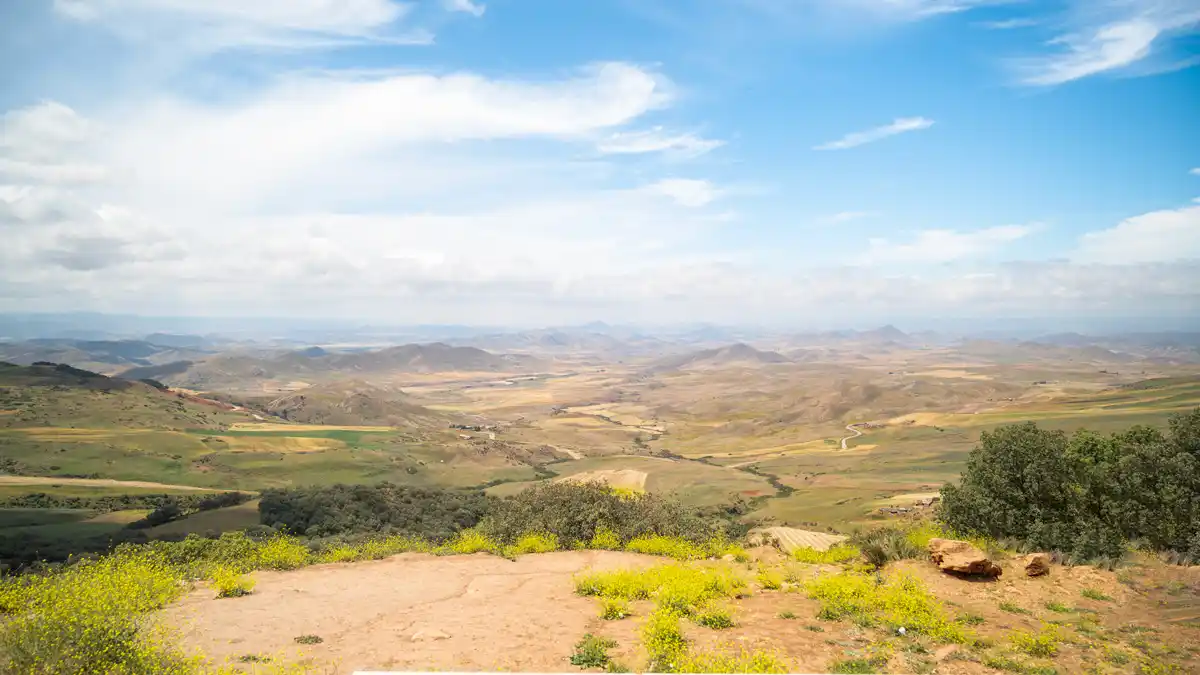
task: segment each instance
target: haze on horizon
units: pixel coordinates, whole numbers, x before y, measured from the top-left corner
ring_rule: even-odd
[[[553,325],[608,322],[925,327],[944,317],[1114,324],[1151,316],[1174,328],[1200,314],[1200,133],[1195,123],[1200,5],[1194,0],[1069,0],[1059,3],[988,0],[704,0],[685,13],[668,0],[565,3],[548,0],[366,0],[247,3],[228,0],[40,0],[0,8],[0,313],[91,311],[148,316],[325,318],[383,324]]]

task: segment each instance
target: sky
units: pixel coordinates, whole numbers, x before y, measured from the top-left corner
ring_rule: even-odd
[[[1196,317],[1200,307],[1200,0],[257,0],[24,0],[0,5],[0,312],[89,311],[175,316],[320,317],[388,322],[489,324],[627,321],[797,325],[949,317]]]

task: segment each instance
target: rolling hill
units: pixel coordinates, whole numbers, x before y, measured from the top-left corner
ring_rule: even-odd
[[[734,365],[753,365],[789,363],[790,359],[777,352],[760,350],[743,343],[737,343],[732,345],[698,351],[657,361],[652,367],[653,371],[665,371],[699,367],[716,367]]]
[[[166,364],[158,368],[138,369],[124,374],[131,376],[153,377],[170,385],[200,390],[232,390],[267,381],[326,381],[403,373],[473,372],[515,373],[527,371],[537,367],[539,361],[531,357],[518,355],[499,355],[473,347],[458,347],[440,343],[410,344],[374,350],[340,352],[314,347],[273,354],[225,353],[202,360]]]

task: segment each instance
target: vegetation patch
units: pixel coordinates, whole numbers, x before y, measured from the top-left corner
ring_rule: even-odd
[[[791,555],[792,559],[798,562],[809,564],[841,565],[857,559],[862,555],[858,547],[851,544],[837,544],[824,551],[820,551],[807,547],[799,547],[793,550]]]
[[[211,580],[213,588],[217,590],[217,597],[224,598],[238,597],[250,594],[257,582],[247,575],[225,568],[218,568],[212,572]]]
[[[941,517],[952,529],[995,539],[1020,539],[1028,549],[1064,551],[1074,560],[1115,561],[1124,556],[1130,541],[1140,541],[1153,550],[1177,552],[1178,560],[1200,560],[1200,453],[1196,451],[1200,430],[1200,408],[1171,416],[1167,433],[1150,427],[1138,426],[1106,436],[1082,430],[1069,437],[1063,431],[1041,429],[1032,421],[983,433],[979,445],[971,451],[959,485],[948,484],[942,488]]]
[[[1064,640],[1057,627],[1045,623],[1037,633],[1019,631],[1012,634],[1010,640],[1015,648],[1031,656],[1040,657],[1052,657],[1058,653],[1058,645]]]
[[[608,650],[617,646],[616,642],[610,639],[596,636],[589,633],[584,636],[576,645],[570,660],[571,664],[583,668],[597,668],[606,666],[609,662]]]
[[[804,589],[810,597],[821,602],[818,618],[833,620],[850,620],[861,626],[883,626],[893,630],[904,628],[906,632],[922,634],[939,641],[961,643],[968,641],[969,632],[950,617],[942,604],[917,579],[903,574],[884,581],[876,576],[853,571],[845,571],[841,573],[821,576],[804,583]]]

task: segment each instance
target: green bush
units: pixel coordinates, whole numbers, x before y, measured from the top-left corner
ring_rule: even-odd
[[[596,668],[605,666],[609,663],[608,649],[618,646],[615,641],[588,633],[575,646],[575,650],[570,659],[571,664],[584,668]]]
[[[1069,437],[1062,431],[1043,430],[1031,422],[982,433],[980,443],[971,453],[959,484],[942,488],[941,517],[952,529],[995,539],[1012,538],[1024,541],[1028,547],[1063,551],[1080,560],[1116,559],[1123,555],[1129,540],[1142,540],[1151,548],[1200,557],[1200,408],[1171,417],[1167,433],[1141,426],[1106,436],[1082,430]]]
[[[927,556],[927,551],[904,529],[887,527],[869,530],[855,534],[851,539],[852,543],[857,546],[868,563],[877,568],[881,568],[889,562],[921,558]]]
[[[264,490],[259,505],[260,520],[263,524],[295,534],[310,537],[325,537],[344,534],[365,533],[401,534],[436,542],[448,540],[461,530],[474,527],[487,512],[491,499],[478,490],[450,490],[404,486],[385,482],[375,485],[346,485]],[[536,528],[524,528],[522,534]]]
[[[804,588],[809,596],[822,602],[818,617],[829,620],[848,619],[862,626],[883,625],[893,630],[903,627],[909,632],[926,635],[940,641],[962,643],[968,640],[969,634],[961,625],[950,618],[944,606],[915,578],[903,574],[879,584],[875,576],[852,571],[846,571],[837,574],[823,575],[805,583]]]
[[[555,535],[560,542],[598,542],[605,548],[618,548],[617,542],[629,542],[646,537],[664,537],[679,538],[700,544],[723,530],[727,522],[716,515],[705,519],[699,512],[673,499],[647,493],[617,494],[602,483],[551,482],[536,485],[506,499],[497,501],[481,524],[481,529],[501,543],[512,543],[530,531]]]

